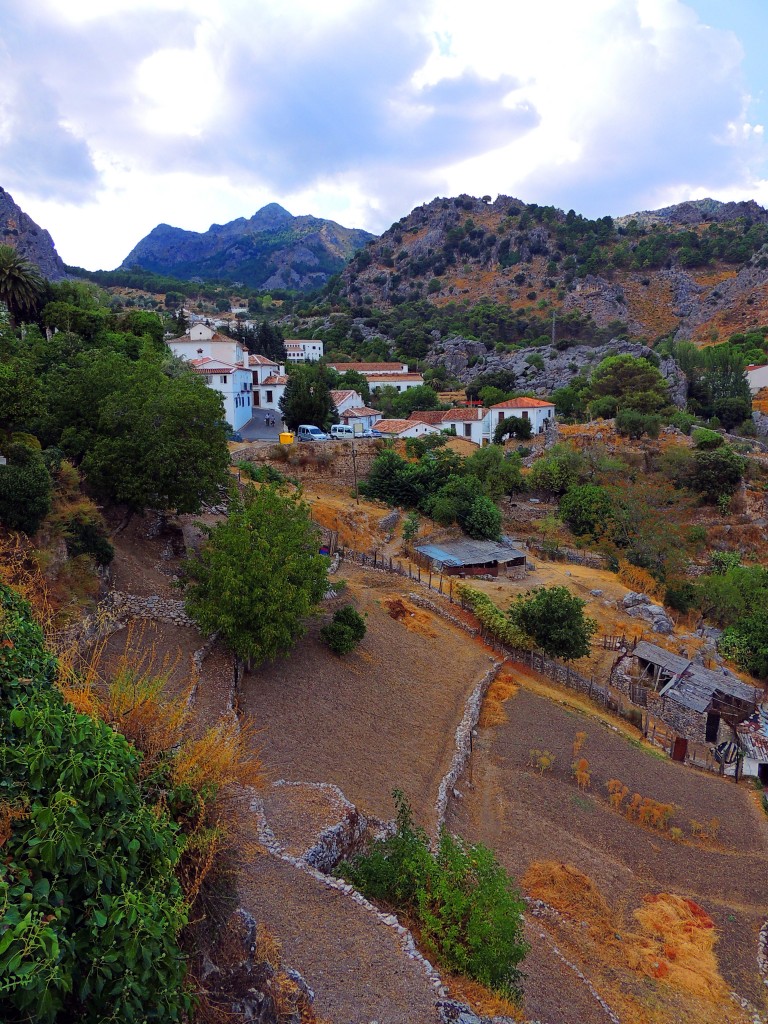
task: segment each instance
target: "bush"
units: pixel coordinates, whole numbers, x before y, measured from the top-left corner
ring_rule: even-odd
[[[110,1018],[132,1023],[181,1021],[191,1002],[183,989],[185,964],[176,935],[186,922],[186,905],[174,871],[182,850],[176,825],[156,799],[145,799],[141,786],[141,755],[107,724],[77,713],[52,685],[57,663],[45,650],[41,630],[31,621],[28,607],[8,589],[0,586],[0,614],[3,656],[0,660],[0,760],[2,783],[0,818],[3,858],[0,870],[0,1020],[97,1024]]]
[[[84,554],[92,556],[98,565],[103,566],[110,564],[114,556],[114,549],[108,538],[108,533],[103,518],[96,507],[82,503],[76,507],[68,511],[62,521],[63,533],[68,555],[73,558]]]
[[[20,530],[30,536],[34,534],[51,508],[52,481],[43,456],[39,450],[20,443],[13,443],[8,450],[8,464],[0,466],[0,523],[10,530]]]
[[[705,428],[698,428],[693,430],[692,437],[696,448],[700,450],[714,450],[721,447],[725,443],[723,437],[715,431]]]
[[[612,498],[604,488],[593,484],[572,486],[561,499],[558,512],[561,518],[576,535],[590,535],[596,538],[605,533],[614,508]]]
[[[532,638],[543,651],[553,657],[568,661],[584,657],[590,653],[590,639],[598,629],[595,620],[584,616],[585,601],[575,596],[565,587],[541,587],[515,598],[508,612],[509,617],[513,624]]]
[[[699,600],[699,589],[693,584],[686,581],[678,581],[668,585],[665,593],[664,600],[665,605],[675,610],[684,614],[698,606]]]
[[[335,612],[331,622],[321,629],[320,637],[332,652],[340,656],[351,652],[363,639],[367,630],[365,618],[356,611],[351,604],[343,607]]]
[[[690,487],[702,494],[704,500],[713,503],[723,494],[732,494],[741,482],[746,466],[746,460],[737,454],[731,446],[725,444],[713,450],[699,450],[695,452]]]
[[[531,637],[513,623],[496,606],[488,596],[460,582],[455,589],[461,603],[470,608],[480,622],[483,628],[498,640],[506,645],[526,650],[533,649],[534,643]]]
[[[427,833],[412,821],[411,809],[401,792],[394,791],[397,813],[397,830],[393,836],[374,845],[371,851],[339,866],[339,873],[357,887],[367,897],[379,900],[416,918],[424,945],[448,970],[469,976],[497,992],[512,998],[520,996],[522,976],[518,967],[529,949],[523,938],[523,902],[511,879],[497,862],[492,851],[480,844],[471,846],[443,831],[436,854],[431,853]]]
[[[668,421],[670,425],[675,427],[686,435],[690,435],[693,425],[696,421],[696,416],[681,410],[671,415]]]
[[[502,443],[505,437],[512,437],[522,440],[526,440],[530,438],[532,434],[532,425],[530,420],[517,416],[511,415],[505,417],[496,427],[494,433],[493,443],[498,445]]]
[[[646,434],[652,438],[658,437],[661,425],[661,418],[655,414],[645,414],[629,408],[620,410],[616,414],[615,424],[617,432],[621,435],[633,438],[639,438]]]

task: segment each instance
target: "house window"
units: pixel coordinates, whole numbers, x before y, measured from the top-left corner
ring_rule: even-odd
[[[471,423],[465,423],[464,426],[464,436],[467,437],[471,437],[472,430],[471,427]]]
[[[266,402],[270,405],[273,401],[273,393],[270,389],[266,393]]]
[[[529,419],[529,415],[527,410],[522,410],[521,417],[522,415],[522,419],[527,420]]]
[[[501,423],[505,417],[503,412],[499,410],[498,417],[498,423]]]
[[[220,383],[225,384],[226,384],[228,379],[227,375],[221,375],[220,378]]]

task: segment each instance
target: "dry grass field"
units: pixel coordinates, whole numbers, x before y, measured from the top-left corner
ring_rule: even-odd
[[[634,743],[608,723],[560,705],[528,688],[526,674],[509,665],[505,673],[509,682],[495,706],[494,725],[481,729],[472,765],[458,785],[464,799],[450,803],[449,827],[470,839],[488,844],[530,893],[563,911],[562,919],[546,920],[546,938],[536,931],[526,987],[526,1013],[563,1024],[582,1024],[584,1012],[555,1007],[547,963],[552,940],[576,962],[624,1022],[671,1024],[679,1020],[745,1020],[727,995],[731,988],[766,1010],[765,989],[757,969],[758,931],[768,916],[764,879],[768,861],[768,824],[746,787],[668,761]],[[681,982],[679,933],[697,942],[703,929],[709,937],[707,959],[699,977]],[[627,817],[633,793],[673,807],[667,828],[654,828]],[[619,779],[629,790],[620,810],[610,805],[607,782]],[[587,786],[578,786],[571,766],[578,757],[586,759]],[[553,767],[542,771],[532,749],[553,754]],[[682,908],[677,896],[692,901],[703,913]],[[692,823],[711,826],[698,835]]]

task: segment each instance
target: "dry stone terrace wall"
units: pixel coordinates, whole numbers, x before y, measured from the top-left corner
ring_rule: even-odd
[[[266,447],[261,443],[239,448],[233,456],[233,461],[268,462],[283,474],[295,476],[302,480],[321,479],[331,479],[352,487],[354,483],[354,471],[352,455],[352,442],[344,441],[294,443],[288,449],[288,460],[269,458],[272,446]],[[358,482],[368,476],[372,464],[381,449],[379,439],[357,439],[355,443],[355,458]]]

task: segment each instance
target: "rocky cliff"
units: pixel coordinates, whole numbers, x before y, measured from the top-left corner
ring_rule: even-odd
[[[284,288],[306,290],[322,286],[334,274],[339,272],[354,253],[375,236],[362,230],[346,228],[334,222],[310,216],[296,217],[274,202],[264,207],[249,219],[240,218],[223,225],[214,224],[204,233],[188,231],[165,224],[158,225],[134,248],[121,265],[122,270],[140,266],[146,270],[182,279],[225,280],[265,289]]]
[[[499,195],[495,201],[464,196],[440,198],[417,208],[356,254],[343,273],[340,292],[356,308],[390,309],[423,299],[436,307],[473,305],[484,300],[526,316],[560,317],[574,311],[587,315],[598,328],[650,342],[673,333],[702,343],[726,339],[729,335],[768,323],[768,212],[754,202],[724,203],[709,199],[617,218],[591,219]]]
[[[35,223],[14,201],[10,194],[0,187],[0,244],[10,245],[28,260],[37,266],[45,277],[54,281],[62,279],[66,276],[65,265],[56,251],[51,235]]]

